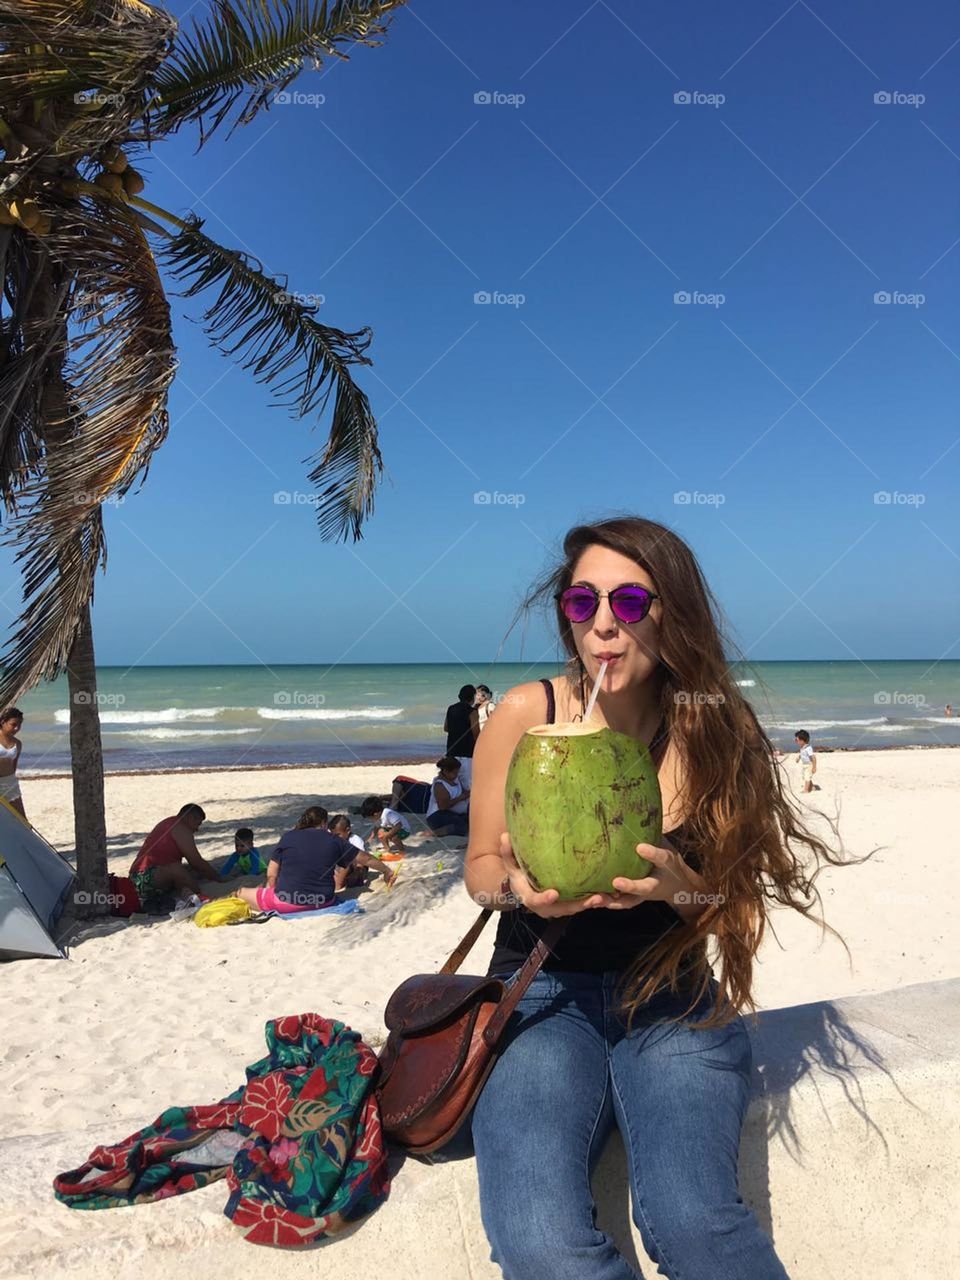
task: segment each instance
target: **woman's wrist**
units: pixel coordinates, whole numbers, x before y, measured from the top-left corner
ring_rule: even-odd
[[[511,891],[509,877],[504,877],[494,890],[484,889],[478,889],[472,893],[473,900],[481,907],[496,910],[507,911],[516,909],[520,905],[519,901]]]
[[[718,901],[718,896],[709,894],[707,882],[697,873],[685,864],[686,875],[684,888],[673,895],[671,903],[675,911],[685,923],[693,922],[711,905]]]

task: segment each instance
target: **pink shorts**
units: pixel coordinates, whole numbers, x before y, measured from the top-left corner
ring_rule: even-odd
[[[287,914],[310,910],[317,910],[334,904],[335,899],[320,903],[292,904],[277,897],[275,890],[268,886],[257,887],[256,895],[258,908],[263,911],[274,911],[280,914]]]

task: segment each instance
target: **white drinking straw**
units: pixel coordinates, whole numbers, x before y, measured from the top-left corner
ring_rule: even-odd
[[[609,662],[605,661],[601,663],[601,665],[590,698],[585,710],[583,719],[584,723],[588,722],[592,715],[607,668]]]

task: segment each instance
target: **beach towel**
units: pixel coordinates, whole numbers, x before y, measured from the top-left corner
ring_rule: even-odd
[[[215,1105],[168,1108],[151,1124],[115,1146],[98,1146],[80,1168],[59,1174],[53,1181],[56,1198],[73,1209],[100,1209],[140,1204],[178,1195],[225,1177],[229,1195],[224,1211],[250,1243],[287,1246],[304,1245],[335,1233],[383,1203],[389,1191],[386,1149],[372,1083],[376,1055],[351,1028],[313,1013],[281,1017],[266,1024],[267,1055],[246,1069],[247,1083]]]
[[[347,899],[331,906],[320,908],[315,910],[283,913],[275,912],[269,914],[273,917],[288,921],[321,916],[346,915],[364,913],[364,909],[356,899]]]

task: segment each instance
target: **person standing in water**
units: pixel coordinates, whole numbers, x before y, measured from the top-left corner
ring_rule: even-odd
[[[19,783],[16,773],[23,744],[17,736],[22,727],[23,714],[17,707],[8,707],[0,712],[0,798],[5,799],[21,817],[26,817]]]
[[[476,685],[476,695],[475,708],[477,712],[479,731],[483,729],[490,715],[495,709],[492,692],[487,685]]]
[[[443,728],[447,736],[445,756],[459,759],[461,766],[460,781],[469,788],[472,781],[472,760],[476,743],[480,730],[480,723],[477,711],[473,704],[478,690],[472,685],[465,685],[459,690],[458,701],[447,708]]]
[[[739,1140],[751,1092],[751,1042],[740,1010],[753,1008],[754,961],[772,908],[789,907],[820,924],[812,876],[820,863],[850,864],[808,829],[780,783],[771,743],[732,677],[714,601],[691,548],[666,526],[634,516],[574,528],[565,537],[562,559],[527,602],[552,601],[561,644],[570,660],[566,674],[512,688],[480,737],[465,870],[466,889],[479,905],[501,912],[490,975],[514,975],[555,917],[567,917],[566,928],[516,1007],[472,1116],[482,1221],[503,1280],[635,1280],[637,1272],[597,1222],[590,1175],[615,1125],[626,1146],[633,1216],[649,1256],[667,1280],[787,1280],[770,1238],[740,1195],[737,1178]],[[509,762],[520,738],[535,725],[582,720],[590,690],[604,663],[607,671],[591,720],[646,746],[658,771],[665,833],[658,845],[637,844],[637,856],[654,864],[648,874],[613,879],[608,891],[565,902],[551,886],[536,891],[514,857],[506,825],[505,787]],[[717,695],[707,705],[690,698],[691,689]]]

